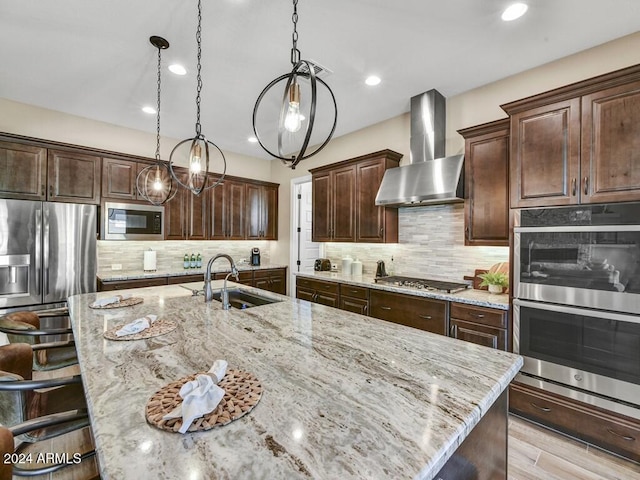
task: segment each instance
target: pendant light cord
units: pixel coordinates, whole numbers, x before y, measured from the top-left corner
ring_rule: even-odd
[[[300,61],[301,55],[299,50],[297,47],[298,34],[297,29],[298,16],[297,9],[298,0],[293,0],[293,12],[292,16],[293,28],[292,38],[291,61],[292,65],[296,65]]]
[[[158,47],[158,58],[157,81],[157,129],[156,148],[155,157],[157,161],[160,161],[160,120],[161,98],[161,49],[162,48]]]
[[[201,136],[200,112],[201,94],[202,85],[201,72],[201,22],[202,18],[201,9],[201,0],[198,0],[198,15],[196,35],[197,47],[197,84],[196,107],[196,135]]]

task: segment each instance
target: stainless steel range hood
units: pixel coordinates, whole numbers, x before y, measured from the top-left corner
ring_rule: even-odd
[[[446,100],[437,90],[431,90],[420,95],[411,98],[411,127],[410,150],[411,156],[409,165],[388,169],[385,173],[375,201],[377,206],[417,206],[433,204],[464,202],[464,155],[445,157]]]

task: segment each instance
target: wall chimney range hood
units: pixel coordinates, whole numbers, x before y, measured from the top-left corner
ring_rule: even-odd
[[[411,98],[411,119],[410,164],[386,170],[375,201],[376,205],[389,207],[412,206],[420,206],[432,204],[456,203],[464,201],[464,155],[445,157],[446,100],[437,90],[433,89],[429,91]]]

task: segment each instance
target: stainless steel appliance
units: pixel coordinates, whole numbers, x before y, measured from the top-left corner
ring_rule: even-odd
[[[20,309],[32,309],[51,308],[63,305],[69,295],[96,291],[96,258],[97,206],[89,205],[0,199],[0,313]]]
[[[253,266],[260,266],[260,249],[256,247],[253,247],[251,251],[250,260],[250,264]]]
[[[464,283],[418,278],[402,276],[385,276],[387,277],[376,278],[374,279],[375,283],[405,287],[436,292],[449,293],[453,293],[465,290],[471,285]]]
[[[388,276],[386,270],[385,264],[383,260],[379,260],[378,262],[377,260],[377,267],[375,277],[378,278],[382,277],[386,277]]]
[[[320,259],[316,259],[314,265],[314,271],[330,271],[331,269],[331,262],[329,259],[321,258]]]
[[[516,212],[514,219],[514,274],[513,285],[514,351],[523,355],[525,361],[519,381],[571,397],[581,401],[639,418],[640,412],[640,203],[626,203],[523,210]]]
[[[164,240],[164,207],[162,206],[105,202],[101,235],[101,238],[105,240]]]

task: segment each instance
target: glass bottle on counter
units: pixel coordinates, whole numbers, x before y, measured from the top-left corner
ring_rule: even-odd
[[[185,269],[189,269],[190,267],[190,258],[188,254],[186,254],[184,255],[183,268]]]
[[[196,268],[202,268],[202,255],[199,253],[198,252],[196,259]]]
[[[192,252],[190,259],[190,268],[196,268],[196,255],[193,253]]]

